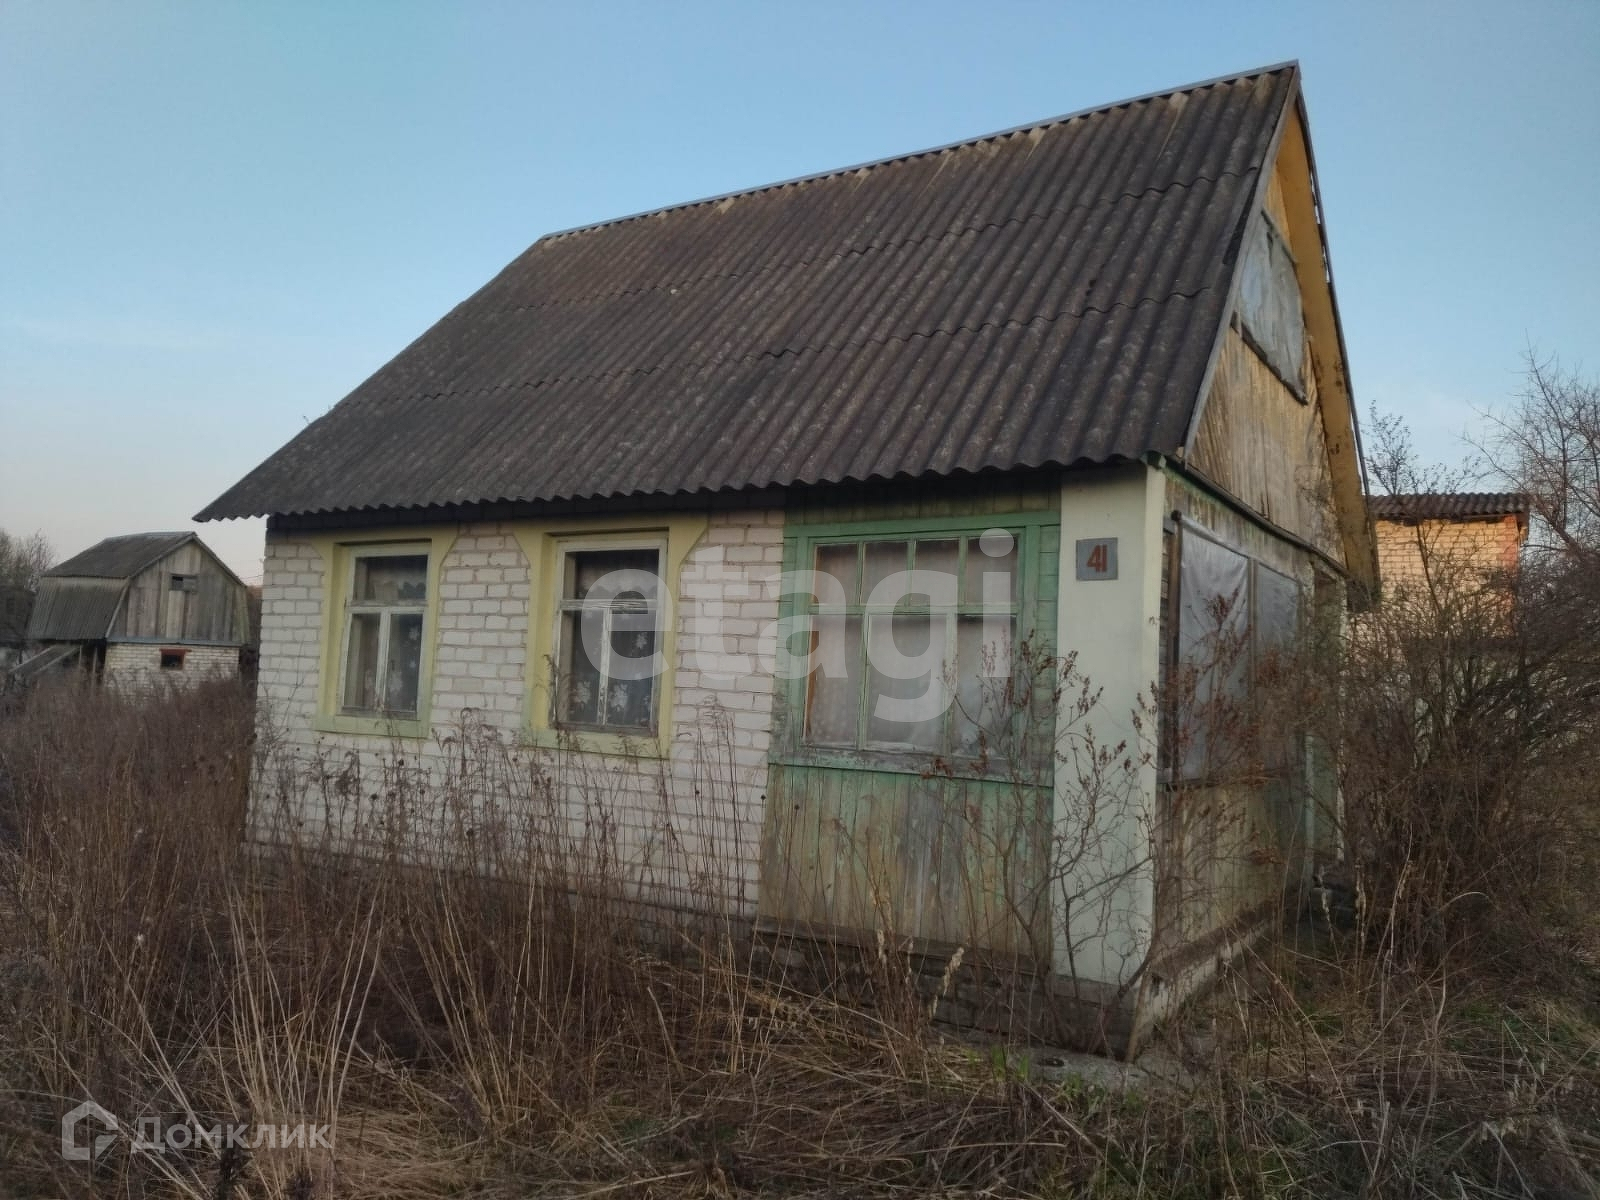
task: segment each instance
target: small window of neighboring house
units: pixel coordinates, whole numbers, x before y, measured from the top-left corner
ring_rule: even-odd
[[[656,730],[662,630],[661,574],[662,546],[608,546],[567,545],[561,549],[555,655],[552,724],[559,728],[640,735]]]
[[[912,752],[982,759],[1007,742],[1016,717],[1009,687],[1018,613],[1018,537],[998,528],[978,536],[938,536],[916,539],[828,541],[815,547],[813,587],[807,607],[811,668],[805,687],[803,740],[809,746],[864,751]]]
[[[198,589],[198,576],[193,574],[172,574],[170,577],[169,590],[176,592],[195,593]]]
[[[417,712],[427,595],[428,557],[424,549],[407,546],[353,550],[346,608],[345,650],[340,705],[346,714],[415,717]]]
[[[185,649],[162,649],[159,653],[159,666],[162,671],[180,671],[184,669],[186,653]]]

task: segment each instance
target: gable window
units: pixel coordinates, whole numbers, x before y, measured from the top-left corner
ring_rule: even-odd
[[[984,757],[1004,740],[1016,716],[1009,686],[1018,615],[1018,537],[1013,531],[994,529],[980,535],[822,542],[814,548],[814,585],[807,606],[812,668],[805,684],[802,740],[811,747]]]
[[[551,722],[555,727],[635,735],[653,733],[657,726],[658,682],[660,675],[662,545],[612,545],[565,545],[560,552],[558,575],[560,588],[554,646],[557,677],[553,691]]]
[[[346,714],[367,716],[378,715],[411,718],[417,716],[428,583],[428,554],[425,546],[354,548],[345,608],[346,624],[340,698],[341,710]]]
[[[163,671],[179,671],[184,670],[186,650],[182,649],[162,649],[159,653],[159,669]]]
[[[169,590],[174,592],[195,593],[198,589],[198,576],[193,574],[171,574],[169,582]]]
[[[1304,365],[1304,318],[1294,260],[1284,237],[1270,216],[1262,212],[1254,224],[1242,271],[1238,307],[1243,335],[1269,367],[1302,402],[1306,399],[1302,376]]]

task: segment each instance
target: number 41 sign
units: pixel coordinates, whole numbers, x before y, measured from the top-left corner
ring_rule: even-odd
[[[1113,580],[1117,578],[1117,537],[1076,540],[1076,579],[1084,581]]]

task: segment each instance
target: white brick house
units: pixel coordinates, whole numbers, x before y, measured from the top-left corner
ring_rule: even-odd
[[[404,764],[419,822],[476,834],[442,799],[476,746],[562,810],[563,833],[582,827],[597,791],[622,872],[766,932],[891,939],[936,962],[954,952],[1022,965],[1047,998],[1110,1009],[1124,1035],[1179,996],[1265,918],[1306,863],[1327,778],[1300,744],[1241,782],[1216,768],[1223,739],[1184,746],[1185,695],[1251,705],[1257,672],[1199,666],[1202,619],[1218,612],[1251,669],[1376,573],[1356,432],[1296,65],[1133,100],[942,148],[547,236],[203,512],[200,519],[268,515],[261,648],[262,744],[270,761],[256,815],[343,828],[347,798],[381,805],[402,788],[350,783]],[[1098,699],[1087,719],[1052,691],[1088,678]],[[1180,793],[1217,826],[1172,835]],[[1086,747],[1113,766],[1086,775]]]
[[[735,771],[739,820],[725,832],[724,860],[739,867],[723,896],[733,912],[753,917],[773,699],[772,670],[778,613],[776,589],[783,551],[781,510],[741,509],[707,519],[702,537],[683,564],[675,608],[676,654],[670,691],[660,699],[665,734],[661,758],[589,755],[586,769],[613,772],[622,791],[638,792],[636,804],[620,806],[626,848],[642,855],[661,820],[658,761],[677,794],[692,798],[697,784],[708,784],[707,753],[723,756]],[[431,765],[450,751],[437,735],[469,724],[501,736],[508,746],[532,745],[529,715],[530,565],[511,524],[464,524],[448,543],[439,571],[437,643],[433,652],[430,735],[401,742],[413,757]],[[395,754],[397,743],[379,720],[365,733],[328,729],[318,702],[329,626],[327,544],[269,533],[264,564],[259,700],[273,729],[276,754],[304,763],[315,761],[333,746],[378,757]],[[322,814],[311,811],[301,816],[314,823]]]

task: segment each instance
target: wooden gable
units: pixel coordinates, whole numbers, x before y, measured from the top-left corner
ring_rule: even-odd
[[[238,644],[248,640],[247,595],[244,585],[209,548],[195,538],[178,547],[137,573],[130,581],[109,635],[112,640],[131,639],[207,642]]]
[[[1310,545],[1369,589],[1376,581],[1375,542],[1365,502],[1359,442],[1302,104],[1288,108],[1272,171],[1263,182],[1259,204],[1242,252],[1233,308],[1220,339],[1208,385],[1185,451],[1185,465],[1281,530]]]

